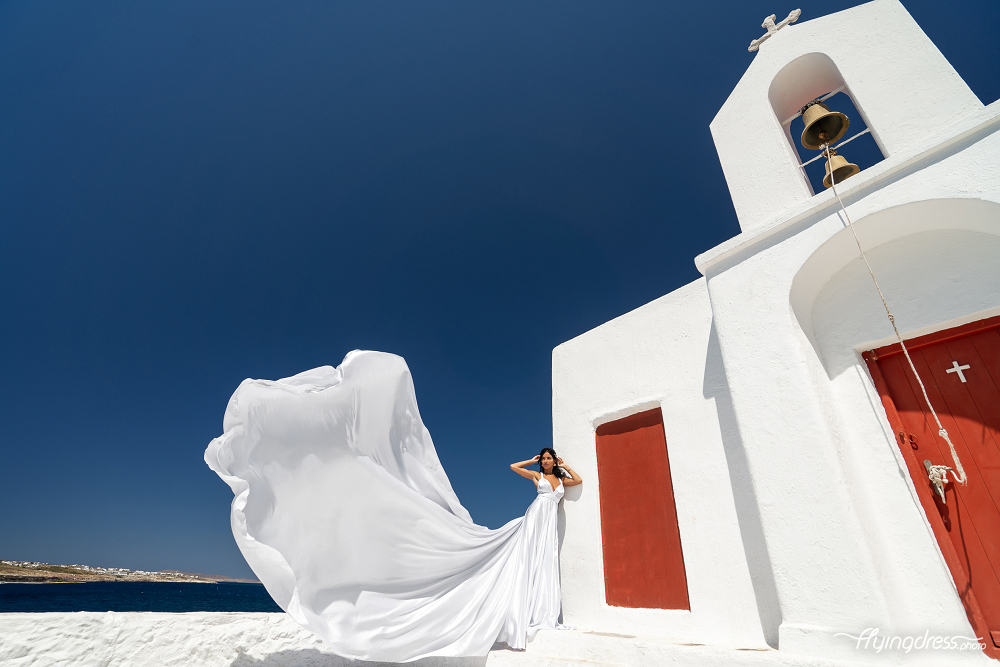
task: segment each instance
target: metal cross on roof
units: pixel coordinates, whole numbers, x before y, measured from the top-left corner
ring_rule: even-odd
[[[758,39],[753,40],[748,48],[749,52],[757,51],[762,43],[768,39],[782,28],[796,21],[801,14],[801,9],[795,9],[784,20],[777,24],[774,21],[777,16],[773,14],[765,19],[761,26],[767,29],[767,33]]]

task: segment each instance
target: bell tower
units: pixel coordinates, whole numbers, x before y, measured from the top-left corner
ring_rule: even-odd
[[[839,90],[850,97],[886,159],[933,142],[936,135],[953,123],[982,109],[983,105],[897,0],[877,0],[848,10],[792,25],[796,11],[776,27],[771,18],[766,36],[750,45],[758,54],[710,126],[742,230],[746,232],[809,207],[814,194],[802,168],[788,122],[802,112],[808,129],[800,139],[808,149],[823,144],[818,135],[824,128],[841,136],[827,139],[828,144],[848,135],[849,119],[822,105],[822,97]],[[863,178],[843,156],[834,156],[834,179]]]

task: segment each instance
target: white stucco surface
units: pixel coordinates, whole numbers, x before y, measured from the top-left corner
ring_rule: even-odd
[[[967,616],[897,450],[884,413],[859,352],[895,341],[884,310],[835,198],[828,191],[803,202],[726,173],[736,200],[768,201],[768,215],[757,216],[739,237],[700,257],[697,265],[705,272],[736,419],[757,498],[782,616],[779,643],[781,650],[849,659],[835,633],[854,627],[883,627],[903,634],[927,627],[949,633],[972,633]],[[904,336],[911,337],[997,314],[1000,302],[997,260],[1000,255],[1000,125],[998,104],[982,107],[963,92],[954,72],[893,0],[882,0],[815,21],[833,30],[864,30],[854,20],[900,29],[890,46],[925,63],[919,88],[940,118],[891,141],[890,133],[914,117],[893,101],[895,112],[880,118],[869,100],[847,75],[849,57],[830,51],[888,155],[885,161],[849,180],[841,190],[849,213]],[[892,71],[902,58],[876,50],[867,53],[879,65],[868,71]],[[779,35],[769,41],[776,58],[795,55],[793,45]],[[740,84],[730,101],[739,106],[757,95]],[[773,136],[746,144],[751,151],[781,145]],[[757,59],[755,77],[766,77],[765,61]],[[947,90],[949,101],[937,103],[935,96]],[[771,183],[781,190],[783,175]],[[729,148],[718,146],[724,161]]]
[[[858,353],[895,340],[880,301],[839,210],[832,208],[803,222],[794,233],[776,234],[727,260],[708,267],[707,276],[729,387],[759,502],[782,614],[781,649],[836,656],[843,647],[832,637],[848,627],[947,628],[956,633],[971,632],[965,612],[898,454],[885,415]],[[1000,182],[996,167],[1000,136],[994,131],[973,142],[925,158],[923,168],[852,191],[847,207],[903,334],[909,337],[995,315],[1000,304],[997,258],[1000,251]]]
[[[7,667],[167,667],[172,666],[195,667],[319,667],[365,666],[379,663],[355,662],[335,655],[319,638],[282,613],[81,613],[0,614],[0,665]],[[418,667],[482,667],[486,658],[471,659],[437,658],[409,663]]]
[[[283,614],[223,613],[106,613],[0,614],[0,665],[7,667],[371,667],[391,664],[350,660],[334,655],[314,636]],[[783,655],[775,650],[741,651],[732,646],[720,647],[681,645],[647,637],[624,637],[581,630],[540,632],[524,653],[498,649],[481,658],[429,658],[406,664],[418,667],[579,667],[590,665],[641,667],[649,665],[671,665],[675,667],[847,667],[847,663]]]
[[[966,614],[904,467],[859,352],[892,342],[892,330],[838,206],[827,205],[783,229],[781,217],[703,263],[707,281],[691,284],[558,347],[553,353],[553,415],[555,447],[580,465],[589,485],[565,502],[567,527],[563,548],[564,604],[568,621],[596,622],[620,633],[632,626],[652,635],[709,643],[761,636],[784,652],[854,659],[837,633],[879,627],[903,634],[927,630],[970,635]],[[1000,196],[998,104],[980,109],[954,135],[938,135],[938,150],[922,144],[919,162],[902,169],[889,158],[881,166],[894,176],[859,182],[844,194],[851,218],[907,337],[1000,314]],[[599,424],[656,406],[663,410],[693,611],[620,610],[604,604],[594,430]],[[754,605],[758,627],[748,632],[748,605]],[[802,216],[794,205],[785,216]]]
[[[569,489],[564,502],[566,525],[562,556],[563,606],[566,623],[596,627],[619,633],[640,634],[708,644],[736,644],[750,648],[767,646],[744,548],[723,438],[723,428],[731,428],[721,360],[712,337],[712,315],[705,281],[700,280],[559,346],[553,353],[553,445],[585,477],[585,485]],[[599,496],[600,483],[596,460],[596,428],[603,423],[656,406],[662,409],[690,601],[691,611],[617,608],[605,603]],[[761,593],[769,630],[776,633],[777,621],[763,582]]]

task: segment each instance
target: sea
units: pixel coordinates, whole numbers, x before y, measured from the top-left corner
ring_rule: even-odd
[[[0,583],[0,613],[25,612],[173,612],[282,612],[261,584],[237,583],[130,582],[42,583],[40,584]]]

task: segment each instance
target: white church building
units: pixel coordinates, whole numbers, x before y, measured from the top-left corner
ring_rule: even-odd
[[[729,660],[697,662],[697,653],[668,655],[673,664],[899,664],[984,664],[1000,655],[1000,151],[1000,102],[984,106],[897,0],[877,0],[839,13],[774,29],[710,126],[742,230],[739,235],[694,258],[702,278],[555,348],[552,359],[554,446],[588,482],[567,491],[562,532],[563,609],[566,623],[611,635],[650,637],[677,645],[733,647]],[[788,123],[806,103],[839,90],[851,99],[885,158],[828,191],[814,192],[804,173]],[[855,232],[934,407],[968,476],[962,485],[949,473],[939,496],[925,465],[957,467],[898,342],[854,236]],[[978,638],[984,647],[960,649],[963,638]],[[639,484],[639,469],[653,479]]]

